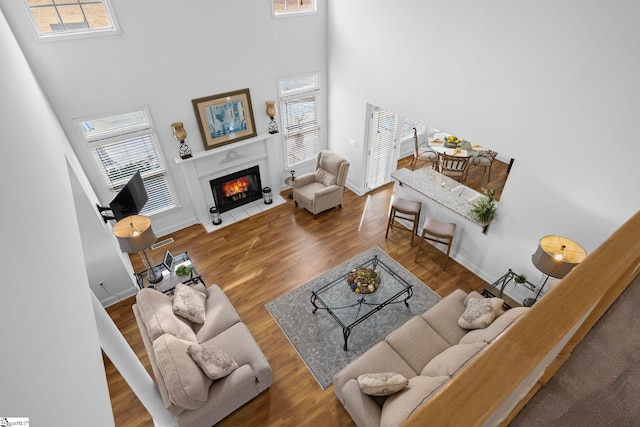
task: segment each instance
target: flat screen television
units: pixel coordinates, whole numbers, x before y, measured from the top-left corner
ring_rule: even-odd
[[[138,170],[123,188],[119,192],[109,204],[110,209],[117,222],[124,218],[131,215],[138,215],[148,200],[148,196],[140,173]]]

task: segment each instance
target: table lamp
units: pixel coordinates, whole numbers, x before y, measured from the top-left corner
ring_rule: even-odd
[[[554,235],[548,235],[540,239],[538,247],[536,251],[532,256],[532,261],[535,267],[545,275],[546,277],[535,298],[528,298],[523,301],[523,306],[530,306],[534,304],[550,277],[561,279],[565,277],[573,268],[586,258],[587,254],[584,248],[574,241],[565,237]]]
[[[155,243],[157,239],[152,229],[150,218],[140,215],[133,215],[124,218],[116,223],[113,228],[113,233],[116,236],[122,251],[128,253],[139,253],[146,268],[148,281],[153,284],[160,282],[163,277],[161,272],[155,264],[147,250]]]

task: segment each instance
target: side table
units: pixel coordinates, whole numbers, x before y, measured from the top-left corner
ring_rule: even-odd
[[[488,287],[485,287],[482,292],[482,295],[486,297],[497,297],[503,299],[505,308],[509,309],[515,307],[524,305],[508,295],[504,290],[509,290],[509,286],[517,286],[521,285],[531,291],[535,289],[536,286],[527,281],[523,283],[516,283],[515,278],[516,274],[510,268],[507,273],[502,276]]]
[[[293,187],[295,179],[292,175],[291,177],[288,177],[284,180],[285,184],[290,186]],[[293,189],[292,189],[288,196],[289,199],[293,199]]]
[[[195,266],[186,252],[175,255],[172,271],[169,271],[162,263],[155,267],[160,270],[163,276],[161,281],[155,284],[150,284],[147,277],[147,270],[142,271],[134,274],[138,288],[142,289],[146,287],[155,289],[166,294],[173,294],[175,287],[180,283],[189,285],[193,285],[197,283],[201,283],[207,286],[197,271]],[[189,275],[185,276],[177,276],[176,269],[181,266],[191,267],[191,271]]]

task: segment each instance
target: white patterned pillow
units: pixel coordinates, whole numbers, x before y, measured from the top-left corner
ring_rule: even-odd
[[[404,376],[396,373],[373,373],[369,374],[360,375],[357,379],[360,388],[363,393],[373,396],[387,396],[397,392],[405,388],[409,382]]]
[[[486,298],[480,299],[474,298],[470,298],[467,302],[465,311],[458,320],[458,325],[465,329],[480,329],[485,328],[491,324],[498,314],[502,312],[503,299],[497,298]]]
[[[174,313],[195,323],[203,324],[205,320],[205,305],[206,295],[201,292],[195,290],[184,284],[178,284],[175,288],[174,299],[172,308]]]
[[[201,345],[197,344],[192,344],[188,346],[188,352],[193,359],[207,376],[208,377],[214,380],[222,378],[228,375],[238,368],[238,365],[227,353],[220,349],[209,343],[205,343]]]

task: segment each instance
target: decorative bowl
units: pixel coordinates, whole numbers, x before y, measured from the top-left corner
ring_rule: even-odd
[[[347,284],[353,292],[363,294],[370,294],[375,292],[381,285],[381,277],[378,271],[368,267],[362,267],[352,270],[347,276]]]

